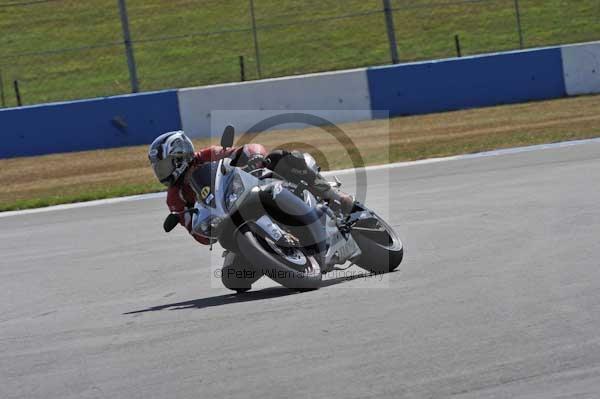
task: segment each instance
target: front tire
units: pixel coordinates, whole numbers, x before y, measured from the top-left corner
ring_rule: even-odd
[[[303,291],[318,289],[320,287],[322,276],[320,267],[316,259],[305,250],[299,247],[294,247],[286,248],[287,252],[283,252],[283,248],[278,249],[276,244],[266,239],[256,235],[247,229],[246,231],[239,231],[237,235],[237,242],[240,249],[240,253],[243,253],[247,261],[253,264],[263,274],[280,284],[288,288]]]
[[[225,257],[223,266],[221,270],[221,279],[224,286],[229,289],[241,293],[249,291],[254,283],[264,275],[253,266],[247,262],[243,262],[242,258],[237,254],[230,252]]]

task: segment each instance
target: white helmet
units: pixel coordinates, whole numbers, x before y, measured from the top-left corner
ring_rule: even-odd
[[[158,180],[163,184],[169,186],[175,183],[185,171],[192,160],[194,156],[194,148],[190,139],[185,135],[183,131],[168,132],[157,137],[151,145],[148,152],[148,156],[154,172]]]

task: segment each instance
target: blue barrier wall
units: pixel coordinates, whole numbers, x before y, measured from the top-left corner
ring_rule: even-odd
[[[0,158],[115,147],[150,143],[158,134],[183,127],[192,134],[210,130],[209,118],[215,109],[267,109],[271,110],[316,109],[336,115],[336,110],[358,110],[346,119],[334,119],[337,123],[366,118],[375,118],[379,110],[389,111],[390,116],[419,114],[564,97],[568,94],[600,93],[600,80],[596,71],[600,42],[582,45],[520,51],[354,70],[274,79],[269,80],[96,99],[0,110],[0,134],[3,140],[0,149]],[[243,121],[235,120],[235,124],[244,127]]]
[[[0,134],[2,138],[0,150],[0,158],[35,155],[145,144],[151,142],[156,136],[169,130],[177,130],[181,128],[177,90],[166,91],[71,102],[59,103],[0,110]]]
[[[369,68],[367,74],[371,99],[371,107],[375,110],[389,110],[392,116],[430,113],[468,108],[562,97],[566,96],[560,47],[487,55],[384,67]]]

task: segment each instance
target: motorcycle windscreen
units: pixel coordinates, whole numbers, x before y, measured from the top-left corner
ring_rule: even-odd
[[[215,207],[215,181],[218,168],[218,162],[209,162],[211,163],[206,163],[196,168],[193,172],[190,181],[192,188],[197,196],[197,201],[209,207]]]

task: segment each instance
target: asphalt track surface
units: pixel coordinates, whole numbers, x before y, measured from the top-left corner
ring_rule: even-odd
[[[407,254],[400,270],[380,281],[362,276],[354,267],[344,276],[330,277],[326,287],[314,292],[296,293],[261,279],[255,292],[234,296],[210,276],[220,255],[195,244],[181,229],[167,236],[160,228],[166,211],[161,198],[0,218],[0,397],[5,398],[362,398],[366,397],[413,398],[600,398],[600,143],[475,159],[451,161],[369,172],[368,203],[383,212],[404,238]]]

